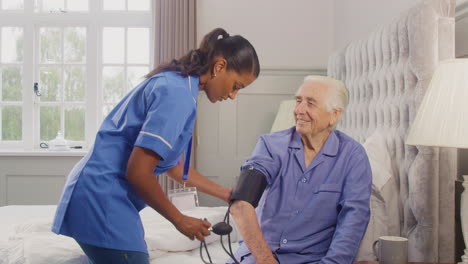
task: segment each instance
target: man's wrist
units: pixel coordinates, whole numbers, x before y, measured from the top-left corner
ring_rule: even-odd
[[[269,254],[265,256],[264,257],[264,258],[256,262],[259,264],[275,264],[279,263],[277,261],[274,257],[272,253]]]

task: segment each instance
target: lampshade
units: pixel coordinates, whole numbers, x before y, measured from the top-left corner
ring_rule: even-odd
[[[293,112],[296,104],[296,100],[285,100],[280,103],[280,106],[278,112],[276,116],[270,132],[275,132],[281,130],[287,129],[295,125],[295,121]]]
[[[407,138],[406,143],[412,145],[420,145],[446,147],[468,148],[468,59],[455,59],[441,62],[436,70],[418,111]]]

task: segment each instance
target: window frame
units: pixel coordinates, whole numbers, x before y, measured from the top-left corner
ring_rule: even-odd
[[[89,12],[43,13],[35,12],[34,0],[24,0],[24,12],[15,10],[0,11],[0,27],[10,26],[15,27],[24,27],[24,54],[22,70],[22,93],[23,97],[22,104],[23,108],[22,117],[22,141],[6,141],[0,140],[0,152],[15,150],[33,151],[40,150],[40,119],[39,106],[37,97],[32,90],[34,82],[40,83],[39,68],[39,54],[38,50],[39,42],[39,27],[58,27],[62,28],[78,26],[85,27],[87,32],[86,47],[86,73],[87,77],[85,95],[85,142],[70,141],[71,144],[80,145],[87,149],[94,143],[95,135],[103,119],[102,114],[104,104],[103,99],[103,88],[102,75],[103,63],[102,52],[103,38],[102,33],[104,27],[121,27],[125,29],[125,37],[128,33],[128,28],[149,28],[149,70],[153,67],[154,46],[152,9],[153,1],[150,1],[150,11],[103,11],[103,0],[88,0]],[[134,66],[126,58],[122,65],[126,68]],[[125,42],[125,54],[127,48]],[[62,118],[60,125],[64,122]]]

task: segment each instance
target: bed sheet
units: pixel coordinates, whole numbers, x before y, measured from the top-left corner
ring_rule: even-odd
[[[55,212],[56,206],[54,205],[38,205],[36,206],[32,205],[30,206],[6,206],[0,207],[0,243],[7,242],[9,237],[13,235],[16,225],[23,222],[27,221],[33,218],[40,219],[47,219],[51,220]]]
[[[10,206],[0,207],[0,264],[54,264],[87,264],[87,259],[75,241],[71,238],[54,234],[50,230],[56,206]],[[146,208],[140,213],[146,232],[146,237],[151,263],[165,264],[174,263],[202,263],[199,254],[199,242],[186,239],[166,220],[150,208]],[[227,207],[200,207],[183,212],[196,218],[202,215],[207,216],[208,220],[212,219],[213,224],[222,219]],[[210,254],[214,263],[224,263],[228,257],[222,248],[218,237],[214,234],[207,239]],[[231,245],[234,251],[238,248],[237,242],[237,231],[235,225]],[[175,246],[177,251],[172,251]],[[204,252],[205,259],[207,259],[206,253]],[[224,245],[227,246],[227,240]]]

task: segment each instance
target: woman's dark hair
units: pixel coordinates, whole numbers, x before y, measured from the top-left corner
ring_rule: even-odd
[[[254,48],[248,40],[239,35],[231,36],[222,28],[217,28],[204,36],[199,48],[190,51],[179,59],[174,59],[170,62],[161,64],[145,76],[148,78],[155,74],[165,71],[177,71],[183,76],[193,75],[195,74],[199,76],[208,72],[212,67],[214,63],[214,59],[218,56],[223,57],[227,62],[227,66],[226,70],[233,70],[238,73],[252,73],[255,77],[259,77],[260,67],[258,57]]]

